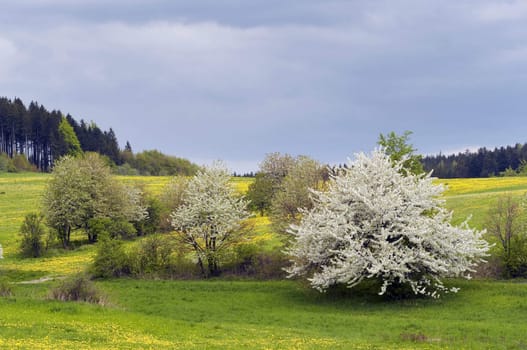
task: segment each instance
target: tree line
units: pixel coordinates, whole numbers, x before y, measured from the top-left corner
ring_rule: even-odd
[[[478,178],[485,177],[523,174],[525,172],[527,157],[527,143],[523,144],[518,143],[513,146],[497,147],[492,150],[484,147],[480,148],[475,152],[465,151],[457,154],[447,155],[442,154],[423,157],[421,161],[425,170],[428,172],[432,170],[435,177],[444,178]]]
[[[83,153],[95,152],[103,155],[116,173],[124,175],[194,175],[200,167],[185,159],[166,155],[156,150],[147,150],[134,155],[131,144],[127,141],[124,149],[120,149],[116,135],[112,128],[107,131],[103,130],[94,122],[78,121],[69,114],[65,115],[59,110],[48,111],[44,106],[32,101],[27,108],[19,97],[12,100],[5,97],[0,97],[0,171],[24,171],[37,170],[46,172],[50,171],[57,160],[66,155],[77,156]]]
[[[49,111],[42,105],[36,102],[31,102],[27,108],[19,97],[12,100],[5,97],[0,97],[0,152],[13,159],[22,154],[33,166],[42,171],[49,171],[56,160],[75,149],[75,143],[78,142],[81,150],[96,152],[106,156],[118,165],[120,161],[120,152],[116,136],[113,130],[103,131],[93,122],[87,123],[82,119],[79,124],[70,114],[65,116],[60,110]],[[74,134],[70,133],[72,127]],[[67,127],[65,122],[69,123]]]

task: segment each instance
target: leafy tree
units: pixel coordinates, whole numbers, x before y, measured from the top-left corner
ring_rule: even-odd
[[[266,156],[260,165],[260,172],[265,174],[272,179],[275,185],[279,185],[293,167],[296,162],[295,158],[288,154],[282,154],[278,152],[274,152],[266,155]]]
[[[380,134],[378,144],[383,147],[386,154],[388,154],[393,162],[403,161],[403,168],[414,174],[420,174],[424,172],[423,166],[421,162],[422,156],[414,154],[415,150],[412,145],[408,143],[409,138],[412,133],[411,131],[406,131],[400,136],[393,131],[386,135]]]
[[[67,247],[70,241],[71,231],[82,228],[88,233],[88,223],[91,218],[109,218],[114,220],[137,221],[143,219],[146,214],[145,208],[141,206],[141,194],[139,190],[125,186],[115,180],[112,176],[109,168],[99,154],[87,153],[83,157],[75,158],[67,156],[57,162],[53,170],[52,178],[48,185],[43,198],[43,210],[49,226],[55,229],[64,246]],[[89,236],[90,242],[95,240],[94,236]]]
[[[257,210],[262,215],[271,208],[273,198],[280,187],[283,181],[289,172],[294,166],[297,160],[288,154],[282,154],[278,152],[274,152],[266,155],[266,156],[260,165],[260,170],[256,175],[255,181],[248,187],[247,197],[251,203],[249,205],[251,210]]]
[[[76,134],[73,128],[65,117],[62,117],[61,121],[58,128],[59,133],[62,138],[63,142],[63,149],[61,150],[61,154],[65,154],[73,156],[79,156],[82,152],[81,146]]]
[[[246,209],[247,204],[245,200],[239,197],[234,189],[229,183],[230,177],[228,170],[222,164],[217,164],[200,172],[190,180],[184,192],[184,201],[171,215],[173,227],[180,235],[184,243],[192,247],[197,256],[198,264],[204,276],[216,276],[220,273],[221,252],[240,238],[238,234],[242,221],[248,217]]]
[[[301,208],[308,209],[312,208],[313,204],[311,197],[311,189],[319,189],[323,188],[325,175],[328,170],[318,162],[306,156],[299,156],[290,170],[281,183],[272,200],[270,217],[274,227],[278,232],[285,233],[288,227],[292,223],[298,223],[302,215]]]
[[[262,217],[265,213],[265,212],[269,210],[271,206],[272,200],[275,190],[275,185],[273,179],[269,175],[265,173],[260,172],[256,174],[254,182],[250,184],[247,193],[247,198],[249,201],[249,208],[252,210],[259,211]]]
[[[294,264],[288,269],[290,276],[309,275],[312,286],[322,292],[332,285],[344,284],[351,288],[366,280],[373,280],[380,284],[379,294],[392,293],[402,287],[410,287],[413,293],[437,297],[443,292],[456,292],[457,288],[446,288],[440,278],[448,276],[460,276],[469,277],[468,273],[481,261],[489,248],[488,242],[481,239],[483,232],[471,230],[465,222],[460,228],[450,225],[451,215],[443,206],[439,196],[443,189],[433,184],[430,175],[402,175],[401,170],[405,166],[402,161],[393,161],[379,149],[370,156],[359,154],[354,162],[350,163],[348,168],[331,178],[326,192],[315,191],[315,206],[310,210],[304,210],[301,222],[297,225],[292,225],[289,232],[295,237],[293,245],[288,250]]]

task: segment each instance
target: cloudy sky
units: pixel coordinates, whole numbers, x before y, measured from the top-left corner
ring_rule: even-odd
[[[93,120],[104,129],[114,128],[122,147],[128,139],[135,150],[156,149],[168,154],[184,157],[201,164],[217,159],[225,160],[235,171],[255,170],[266,153],[277,151],[311,156],[323,162],[341,163],[354,153],[374,149],[379,133],[413,131],[412,142],[419,152],[427,154],[456,152],[480,146],[497,146],[527,142],[527,1],[433,0],[338,1],[334,0],[186,0],[14,0],[3,1],[0,13],[0,96],[19,97],[27,104],[34,99],[50,110],[58,109],[78,119]]]

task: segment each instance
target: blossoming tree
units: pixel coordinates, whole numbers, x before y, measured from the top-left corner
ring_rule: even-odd
[[[184,191],[182,202],[171,215],[171,223],[175,230],[179,232],[184,243],[192,247],[197,256],[198,264],[204,276],[213,276],[219,274],[220,255],[223,250],[237,241],[241,222],[249,216],[246,208],[247,204],[245,200],[239,196],[229,182],[230,178],[229,172],[222,164],[218,163],[211,167],[199,172],[196,176],[189,181]]]
[[[465,221],[459,228],[450,224],[451,214],[442,206],[443,202],[439,197],[443,190],[442,185],[434,185],[430,174],[415,175],[402,170],[404,159],[393,164],[381,148],[369,155],[358,154],[354,162],[330,179],[327,192],[313,191],[315,205],[313,209],[304,211],[300,224],[291,226],[289,231],[294,237],[293,245],[288,249],[293,264],[288,269],[290,276],[307,275],[313,287],[322,291],[335,284],[345,284],[351,288],[366,280],[376,280],[380,282],[380,295],[385,294],[389,288],[404,285],[409,286],[414,293],[438,297],[441,293],[458,291],[455,287],[447,288],[440,279],[447,276],[461,276],[469,278],[474,268],[486,255],[489,245],[482,237],[483,232],[470,229]]]

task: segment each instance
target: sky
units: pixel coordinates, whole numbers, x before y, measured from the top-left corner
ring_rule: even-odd
[[[38,102],[50,110],[59,109],[79,120],[94,121],[103,129],[113,128],[122,148],[128,140],[135,152],[154,149],[201,164],[223,159],[234,172],[255,171],[267,153],[276,152],[310,156],[324,163],[343,163],[356,152],[369,152],[375,147],[380,133],[412,131],[411,142],[420,154],[448,153],[527,142],[527,1],[450,0],[380,0],[376,1],[302,0],[185,0],[3,0],[0,15],[0,96]]]

